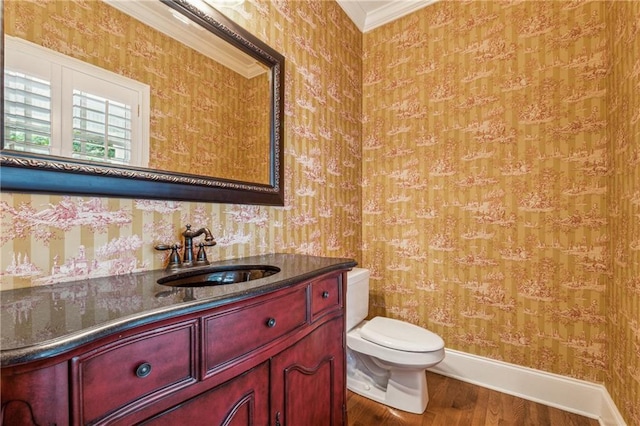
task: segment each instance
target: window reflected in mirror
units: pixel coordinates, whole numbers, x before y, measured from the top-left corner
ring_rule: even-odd
[[[28,153],[52,155],[111,164],[147,167],[149,155],[149,86],[21,39],[7,36],[4,41],[6,50],[4,76],[4,148]]]

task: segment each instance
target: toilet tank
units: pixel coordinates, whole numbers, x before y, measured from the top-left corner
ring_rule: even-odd
[[[362,268],[354,268],[347,273],[346,324],[346,331],[350,330],[366,318],[368,314],[369,302],[369,282],[370,270]]]

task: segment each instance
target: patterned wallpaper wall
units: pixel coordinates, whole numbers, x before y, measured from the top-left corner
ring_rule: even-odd
[[[238,114],[239,120],[236,128],[241,130],[238,145],[232,145],[222,137],[218,138],[217,142],[225,145],[228,158],[213,161],[213,170],[219,169],[229,161],[233,164],[241,164],[241,167],[233,167],[234,173],[234,179],[242,181],[268,183],[270,175],[265,159],[270,158],[270,145],[268,141],[271,130],[270,124],[271,100],[271,79],[269,73],[264,73],[249,80],[245,80],[243,91],[237,94],[242,100],[242,108]],[[213,150],[222,148],[218,147]]]
[[[164,265],[164,254],[153,250],[154,244],[179,241],[184,224],[210,227],[218,244],[208,249],[209,259],[216,260],[273,252],[284,252],[358,258],[361,239],[360,207],[361,189],[358,184],[361,174],[360,132],[361,90],[361,34],[335,2],[264,1],[248,1],[232,14],[235,21],[286,56],[285,123],[285,170],[286,204],[284,208],[200,203],[2,193],[0,200],[2,218],[1,251],[1,289],[45,284],[50,282],[160,268]],[[98,7],[94,1],[59,2],[18,1],[18,6],[34,9],[75,4],[84,7]],[[192,136],[186,137],[178,126],[166,135],[167,141],[190,149],[199,139]],[[138,32],[139,40],[149,41],[151,34]],[[235,155],[245,158],[246,153],[236,150]],[[68,16],[61,9],[58,16]]]
[[[2,289],[163,267],[162,255],[151,249],[155,243],[177,241],[182,225],[210,226],[219,243],[208,251],[212,260],[276,251],[354,257],[372,270],[372,314],[382,313],[423,325],[442,335],[450,348],[593,381],[604,381],[630,424],[638,423],[638,369],[640,353],[639,249],[638,92],[640,85],[638,58],[638,3],[571,1],[450,2],[443,1],[362,36],[334,1],[248,0],[230,17],[286,55],[286,204],[284,208],[159,201],[1,193],[2,230],[1,253]]]
[[[637,332],[638,304],[638,210],[637,125],[627,131],[608,123],[607,89],[616,85],[619,103],[624,104],[627,92],[638,92],[638,63],[630,50],[617,66],[618,74],[611,72],[612,60],[608,45],[607,6],[618,12],[616,26],[625,21],[624,37],[637,43],[638,19],[606,2],[574,1],[443,1],[364,35],[363,92],[363,264],[372,269],[372,313],[397,317],[424,326],[442,335],[448,347],[475,354],[595,382],[609,382],[632,425],[637,418],[638,386],[639,341]],[[612,244],[626,247],[628,267],[616,280],[624,308],[614,314],[608,296],[613,285]],[[614,169],[611,152],[617,136],[607,134],[614,128],[628,152],[620,156],[628,162],[626,168]],[[617,217],[609,199],[615,188],[626,195]],[[638,101],[619,108],[628,112],[618,120],[637,120]],[[612,223],[626,223],[625,229],[612,234]],[[607,315],[622,327],[607,327]],[[630,82],[620,84],[615,78],[630,78]]]
[[[221,176],[232,179],[263,183],[269,183],[269,169],[264,158],[268,158],[269,104],[270,83],[266,73],[249,80],[245,77],[100,1],[52,1],[48,2],[9,0],[5,4],[5,32],[83,61],[147,84],[151,89],[151,117],[149,167],[183,173]],[[243,167],[220,167],[220,164],[237,164],[238,151],[243,155]]]
[[[640,425],[640,2],[610,2],[607,7],[608,47],[611,59],[611,72],[608,82],[607,108],[608,134],[611,157],[611,184],[609,188],[609,204],[608,209],[611,226],[611,246],[613,277],[606,293],[606,306],[609,367],[605,383],[609,392],[630,425]]]

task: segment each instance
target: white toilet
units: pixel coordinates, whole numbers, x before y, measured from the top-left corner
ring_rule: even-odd
[[[444,360],[444,342],[441,337],[423,328],[406,322],[384,317],[376,317],[368,321],[363,320],[368,316],[369,294],[369,269],[355,268],[348,273],[346,325],[347,333],[347,386],[349,390],[385,405],[409,412],[422,414],[426,409],[428,396],[425,370]]]

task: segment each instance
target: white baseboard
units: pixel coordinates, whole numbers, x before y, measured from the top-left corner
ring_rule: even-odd
[[[446,355],[444,360],[429,371],[460,380],[550,406],[598,420],[602,426],[627,426],[605,387],[601,385],[491,359],[453,350],[446,349]]]

